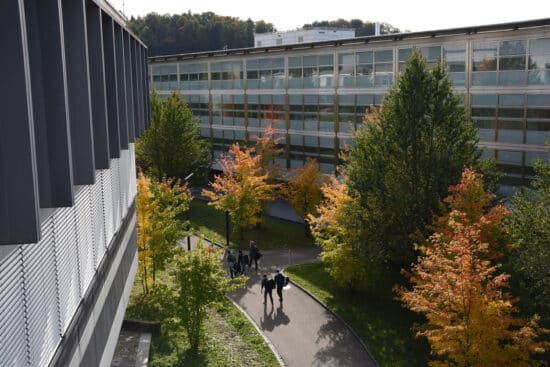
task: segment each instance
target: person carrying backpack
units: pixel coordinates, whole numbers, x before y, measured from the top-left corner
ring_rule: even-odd
[[[268,279],[266,274],[264,274],[263,277],[261,284],[261,294],[263,291],[264,295],[264,305],[266,304],[267,300],[267,295],[269,295],[271,303],[272,307],[273,306],[273,302],[272,291],[275,287],[275,282],[274,280],[270,278]]]
[[[276,284],[277,293],[279,297],[279,300],[282,304],[283,300],[283,297],[282,292],[283,288],[286,284],[287,283],[285,277],[281,274],[279,270],[276,270],[276,274],[274,278],[274,281]]]

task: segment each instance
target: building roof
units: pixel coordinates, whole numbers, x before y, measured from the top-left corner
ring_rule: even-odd
[[[149,57],[149,62],[178,61],[192,59],[222,56],[233,56],[264,53],[294,50],[319,48],[323,47],[372,43],[390,41],[398,41],[406,39],[425,38],[433,38],[441,36],[458,35],[465,35],[530,28],[541,27],[550,25],[550,18],[544,18],[542,19],[474,26],[437,30],[387,34],[376,36],[367,36],[336,40],[286,45],[219,50]]]

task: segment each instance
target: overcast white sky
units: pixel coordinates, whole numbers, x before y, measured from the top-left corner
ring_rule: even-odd
[[[127,17],[144,15],[153,12],[161,14],[179,14],[189,11],[196,13],[211,11],[220,15],[232,16],[244,19],[263,20],[273,23],[278,30],[292,30],[317,20],[356,19],[385,22],[404,30],[414,31],[431,30],[525,20],[546,18],[550,17],[550,0],[507,1],[481,0],[457,0],[453,1],[435,0],[380,0],[376,1],[338,0],[322,0],[318,1],[306,0],[275,0],[253,1],[231,0],[108,0],[119,9],[123,9]]]

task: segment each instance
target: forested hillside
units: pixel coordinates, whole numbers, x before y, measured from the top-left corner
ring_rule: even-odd
[[[254,33],[263,33],[276,31],[273,25],[262,20],[256,21],[249,19],[245,21],[235,17],[223,16],[210,12],[195,14],[189,12],[178,15],[162,15],[151,13],[143,17],[131,18],[128,23],[129,28],[148,45],[150,56],[165,55],[214,50],[252,47],[254,42]],[[325,26],[335,27],[356,28],[356,36],[374,35],[374,23],[354,19],[350,21],[340,19],[336,21],[318,21],[303,26],[327,27]],[[400,30],[388,24],[382,23],[382,33],[394,33]]]

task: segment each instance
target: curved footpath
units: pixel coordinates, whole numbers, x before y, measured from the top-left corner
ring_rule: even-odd
[[[318,261],[319,248],[303,248],[301,249],[262,250],[263,257],[260,261],[257,275],[254,270],[248,274],[250,277],[245,287],[234,292],[228,296],[242,309],[264,334],[284,361],[285,366],[292,367],[320,366],[349,367],[359,366],[364,367],[376,366],[375,362],[368,352],[345,324],[305,292],[292,284],[283,293],[284,301],[280,304],[275,289],[273,293],[274,303],[272,307],[268,299],[267,305],[263,305],[263,296],[260,292],[260,280],[263,273],[274,275],[275,269],[283,269],[290,265]],[[192,237],[192,246],[196,245],[197,239]],[[186,247],[186,241],[182,240],[179,245]]]
[[[263,296],[260,292],[260,284],[261,274],[265,273],[273,275],[274,271],[291,265],[316,261],[320,250],[316,248],[292,249],[290,255],[288,250],[269,250],[262,251],[263,256],[259,265],[258,274],[252,271],[244,289],[240,289],[229,295],[249,316],[258,326],[273,345],[282,358],[286,366],[292,367],[297,366],[358,366],[367,367],[376,365],[373,359],[346,325],[301,289],[293,285],[283,291],[284,300],[281,304],[274,289],[274,303],[272,307],[268,298],[267,306],[263,304]]]

